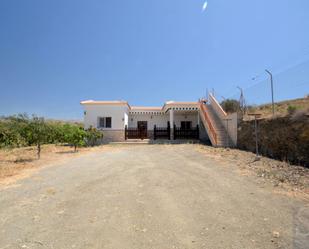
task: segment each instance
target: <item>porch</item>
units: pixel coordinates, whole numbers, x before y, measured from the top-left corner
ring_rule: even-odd
[[[128,125],[125,126],[125,140],[130,139],[149,139],[154,140],[163,139],[167,140],[194,139],[199,139],[199,125],[200,121],[199,116],[199,110],[195,106],[185,107],[181,107],[171,107],[164,111],[152,110],[135,110],[130,112]]]
[[[173,140],[184,139],[199,139],[199,125],[196,125],[196,127],[185,128],[181,127],[176,127],[176,124],[172,130],[169,126],[165,127],[156,127],[156,125],[155,125],[153,130],[147,130],[140,128],[125,127],[125,140],[130,139],[142,139],[140,140],[149,139],[154,139],[152,140],[163,139]]]

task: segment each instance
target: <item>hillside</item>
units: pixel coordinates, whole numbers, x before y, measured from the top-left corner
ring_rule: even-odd
[[[309,147],[309,98],[304,98],[300,99],[296,99],[279,102],[275,104],[275,118],[272,118],[272,108],[271,104],[264,105],[253,107],[248,110],[248,113],[261,113],[262,115],[258,122],[258,135],[259,153],[263,155],[271,158],[309,167],[309,159],[308,155]],[[245,115],[242,120],[240,120],[238,128],[238,148],[248,151],[255,152],[256,149],[255,132],[254,128],[255,124],[252,116]]]
[[[275,116],[278,117],[283,117],[288,115],[289,114],[289,110],[293,112],[302,111],[309,111],[309,97],[305,97],[307,98],[301,98],[297,99],[287,100],[275,103]],[[263,118],[267,118],[272,116],[272,105],[270,104],[264,104],[264,105],[249,107],[248,112],[249,113],[261,113]],[[244,117],[245,120],[248,117]]]

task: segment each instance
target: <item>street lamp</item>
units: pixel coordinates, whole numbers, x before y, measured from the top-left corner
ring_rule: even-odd
[[[268,70],[266,68],[265,72],[266,70],[266,73],[268,73],[270,77],[271,84],[271,88],[272,102],[272,111],[273,117],[275,113],[274,106],[274,101],[273,86],[273,77],[272,73]]]
[[[256,153],[256,158],[260,157],[259,156],[258,143],[258,124],[257,119],[261,117],[261,114],[259,113],[250,113],[248,115],[250,116],[254,116],[255,124],[255,137]]]

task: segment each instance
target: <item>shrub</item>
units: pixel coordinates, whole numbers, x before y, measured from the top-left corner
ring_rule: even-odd
[[[239,109],[240,111],[240,105],[238,100],[232,99],[227,99],[221,102],[221,104],[222,108],[226,111],[225,112],[229,113],[233,113],[238,111]]]
[[[20,114],[16,115],[5,118],[3,123],[5,126],[7,131],[7,135],[12,139],[10,143],[11,147],[16,147],[28,145],[31,145],[31,142],[29,140],[29,132],[28,128],[29,122],[29,118],[27,114]],[[16,138],[14,140],[13,136],[14,137]]]
[[[17,147],[21,146],[26,145],[26,142],[24,138],[15,130],[10,128],[9,123],[7,122],[0,122],[0,148],[5,147]]]
[[[46,123],[44,119],[33,115],[31,119],[25,114],[20,114],[18,115],[11,116],[2,120],[0,124],[0,147],[14,147],[36,145],[37,147],[37,153],[39,159],[40,157],[41,145],[48,142],[48,136],[51,132],[49,127]]]
[[[64,134],[64,130],[63,128],[64,124],[60,122],[50,122],[49,125],[50,131],[49,129],[48,139],[48,143],[55,144],[61,143],[65,143]]]
[[[35,144],[37,147],[37,153],[38,159],[40,158],[41,146],[43,144],[48,142],[49,135],[51,130],[49,126],[45,122],[44,118],[40,117],[33,116],[31,120],[28,121],[28,125],[25,127],[27,131],[27,135],[28,143],[31,144]]]
[[[98,139],[102,138],[103,134],[95,128],[91,128],[86,131],[80,126],[82,125],[65,123],[57,121],[45,121],[44,118],[35,116],[30,117],[26,114],[20,114],[12,116],[0,118],[0,148],[7,147],[15,147],[36,145],[38,151],[37,154],[40,159],[41,145],[46,144],[67,143],[74,146],[74,151],[76,151],[78,146],[82,146],[86,145],[93,146],[97,143]]]
[[[259,149],[261,154],[272,158],[286,161],[297,164],[303,165],[309,168],[309,128],[307,119],[300,120],[296,122],[292,121],[290,117],[279,117],[281,118],[259,120],[258,126],[259,138]],[[255,150],[254,121],[245,121],[240,123],[241,130],[240,128],[238,135],[238,147],[241,149],[248,150],[254,152]]]
[[[289,105],[287,109],[288,114],[290,115],[294,114],[297,109],[297,107],[295,106]]]
[[[65,124],[64,126],[63,124],[63,141],[74,146],[74,150],[76,153],[78,145],[79,146],[84,146],[85,144],[86,132],[83,128],[76,125]]]
[[[98,141],[98,140],[103,138],[103,133],[96,129],[97,128],[90,127],[90,128],[86,130],[86,141],[87,145],[92,146],[96,145]]]

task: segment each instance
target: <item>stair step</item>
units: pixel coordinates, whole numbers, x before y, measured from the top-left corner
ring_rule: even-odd
[[[215,115],[214,111],[211,106],[207,105],[206,104],[205,109],[206,113],[210,120],[211,124],[213,127],[216,134],[216,145],[220,147],[224,147],[231,144],[231,139],[230,141],[229,135],[226,130],[224,125],[221,123],[221,119]],[[208,126],[209,125],[204,123],[207,122],[204,118],[201,118],[202,121],[207,130],[207,132],[209,132],[207,128]],[[211,134],[208,135],[212,138],[210,139],[213,140]]]

